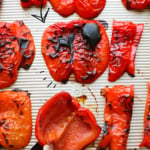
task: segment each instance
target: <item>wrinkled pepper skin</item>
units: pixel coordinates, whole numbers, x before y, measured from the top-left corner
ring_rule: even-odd
[[[105,97],[106,100],[104,114],[104,120],[105,122],[103,130],[103,136],[99,144],[99,147],[105,149],[108,145],[110,148],[110,150],[126,150],[127,141],[130,128],[130,124],[132,115],[132,111],[134,94],[134,89],[133,85],[132,85],[128,87],[122,85],[118,85],[111,88],[107,87],[101,91],[101,95]]]
[[[41,145],[45,145],[51,143],[55,144],[54,145],[54,149],[57,150],[70,150],[70,146],[72,150],[80,150],[93,141],[99,136],[101,130],[99,126],[98,126],[94,116],[91,111],[86,108],[80,107],[80,105],[77,100],[70,96],[70,94],[66,92],[60,92],[47,101],[40,109],[38,113],[36,121],[35,134],[38,140]]]
[[[43,4],[43,6],[47,4],[47,0],[20,0],[21,5],[23,8],[27,8],[33,6],[31,5],[40,6]]]
[[[148,0],[122,0],[122,2],[124,6],[125,7],[130,10],[131,9],[144,9],[148,6],[150,5],[150,1]]]
[[[109,41],[106,32],[104,28],[98,21],[82,20],[75,20],[68,23],[62,23],[64,22],[54,24],[49,26],[45,31],[42,38],[41,49],[43,57],[51,75],[56,81],[63,82],[67,81],[71,73],[74,73],[76,80],[81,83],[91,83],[94,81],[104,72],[108,65],[109,59]]]
[[[131,22],[117,21],[114,20],[113,23],[113,28],[111,41],[110,56],[109,67],[109,71],[108,80],[112,82],[117,80],[118,79],[123,75],[125,71],[130,75],[134,77],[135,75],[135,65],[134,60],[135,62],[136,51],[141,38],[144,27],[144,25],[142,24],[137,24],[137,25]]]
[[[144,120],[144,136],[143,141],[140,146],[141,149],[143,146],[144,146],[148,148],[150,148],[150,82],[148,82],[147,85],[148,89],[148,93],[147,98],[145,109]]]
[[[35,53],[35,47],[34,43],[33,38],[30,31],[26,25],[21,21],[17,21],[13,23],[12,24],[3,22],[0,22],[0,89],[7,87],[14,83],[16,81],[19,68],[21,67],[25,69],[29,69],[33,61]]]
[[[28,93],[23,91],[3,91],[5,92],[0,92],[0,145],[8,149],[16,150],[25,147],[29,142],[31,137],[32,131],[32,125],[31,106],[31,102]]]

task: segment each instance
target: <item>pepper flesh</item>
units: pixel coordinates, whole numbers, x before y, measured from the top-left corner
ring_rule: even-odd
[[[109,41],[105,30],[101,24],[97,21],[83,20],[75,20],[68,23],[57,23],[53,25],[50,25],[45,31],[42,38],[41,49],[43,57],[51,75],[54,79],[54,80],[62,82],[67,81],[71,73],[74,73],[77,81],[83,83],[91,83],[97,79],[105,70],[107,67],[109,59]],[[94,26],[93,28],[93,33],[90,34],[92,38],[96,37],[100,39],[99,40],[96,44],[91,42],[98,40],[97,39],[92,40],[88,41],[89,40],[85,38],[87,35],[83,35],[83,29],[88,30],[88,26]],[[92,28],[89,29],[91,30],[86,33],[89,34],[92,29]]]
[[[101,95],[105,97],[106,100],[104,114],[104,120],[105,124],[103,130],[103,136],[99,144],[99,147],[105,149],[108,145],[110,148],[110,150],[126,150],[127,141],[130,128],[130,124],[132,115],[132,111],[134,94],[134,89],[133,85],[132,85],[128,87],[122,85],[118,85],[111,88],[107,87],[101,91]]]
[[[5,92],[0,92],[0,145],[8,149],[12,149],[16,150],[25,147],[29,142],[31,137],[32,131],[32,126],[31,107],[31,102],[27,92],[19,91],[3,91]]]
[[[150,82],[148,82],[147,85],[148,89],[148,93],[147,98],[145,109],[144,120],[144,137],[142,142],[139,147],[142,148],[144,146],[148,148],[150,148]]]
[[[12,24],[3,22],[0,23],[0,89],[3,88],[7,87],[14,83],[16,81],[19,67],[22,67],[26,69],[29,69],[33,61],[35,53],[35,48],[33,39],[29,29],[25,25],[22,21],[17,21],[13,23]],[[22,41],[22,45],[19,41],[20,39],[24,40],[24,44]],[[25,44],[25,40],[27,43],[29,44]]]
[[[79,150],[86,146],[88,144],[96,139],[99,135],[101,130],[99,126],[97,124],[94,116],[91,111],[85,108],[81,107],[80,106],[77,100],[70,96],[70,94],[66,92],[60,92],[54,96],[43,105],[40,109],[38,113],[36,121],[35,134],[38,140],[41,145],[45,145],[50,143],[52,142],[53,143],[56,150],[69,150],[71,146],[71,150]]]
[[[111,81],[115,81],[122,76],[126,70],[129,75],[134,76],[135,72],[135,65],[134,63],[136,54],[136,50],[140,41],[142,34],[144,26],[145,25],[141,24],[135,25],[135,24],[131,22],[115,21],[114,19],[113,24],[113,29],[111,41],[110,55],[109,68],[109,75],[108,80]]]

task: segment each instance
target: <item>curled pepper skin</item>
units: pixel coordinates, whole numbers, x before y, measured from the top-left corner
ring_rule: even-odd
[[[16,81],[18,72],[18,69],[21,67],[25,69],[29,69],[33,61],[35,53],[35,47],[34,43],[33,38],[30,31],[26,25],[21,21],[17,21],[13,23],[12,24],[3,22],[0,22],[0,89],[3,88],[7,87],[14,83]]]
[[[123,5],[128,9],[130,10],[131,9],[145,9],[148,5],[149,7],[150,3],[149,0],[122,0]]]
[[[103,136],[99,144],[99,147],[105,149],[108,145],[110,148],[110,150],[126,150],[127,141],[130,128],[130,124],[132,115],[132,111],[134,94],[134,89],[133,85],[132,85],[128,87],[122,85],[118,85],[111,88],[107,87],[101,91],[101,95],[105,97],[106,100],[104,114],[104,120],[105,122],[103,130]]]
[[[109,59],[109,41],[106,32],[104,28],[98,21],[82,20],[75,20],[68,23],[62,23],[64,22],[54,24],[49,26],[45,31],[42,38],[41,49],[43,57],[51,75],[56,81],[63,82],[67,81],[71,73],[74,73],[77,81],[81,83],[91,83],[94,81],[104,72],[108,65]]]
[[[59,150],[70,150],[70,146],[72,150],[80,150],[93,141],[99,136],[101,130],[99,126],[98,126],[94,116],[91,111],[86,108],[80,107],[80,105],[77,100],[70,96],[70,94],[66,92],[60,92],[54,96],[43,105],[40,109],[38,113],[36,121],[35,134],[38,140],[41,145],[45,145],[51,143],[55,144],[54,145],[54,149]]]
[[[111,42],[110,54],[109,69],[109,73],[108,80],[111,81],[115,81],[121,77],[125,71],[129,74],[129,75],[134,76],[135,72],[135,64],[134,64],[136,53],[137,48],[141,38],[144,27],[144,25],[142,24],[137,24],[137,25],[131,22],[117,21],[114,20],[113,23],[113,28]]]
[[[31,137],[32,131],[32,125],[31,106],[31,102],[28,93],[23,91],[2,91],[4,92],[0,92],[0,145],[8,149],[16,150],[25,147],[29,142]]]
[[[145,109],[144,120],[144,137],[142,142],[139,147],[142,148],[144,146],[148,148],[150,148],[150,82],[148,82],[147,85],[148,89],[148,93],[147,98]]]

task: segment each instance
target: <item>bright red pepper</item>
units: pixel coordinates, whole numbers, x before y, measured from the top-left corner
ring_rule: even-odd
[[[64,22],[54,24],[49,26],[45,31],[43,35],[42,42],[41,46],[43,46],[41,50],[47,66],[52,77],[57,81],[63,82],[68,80],[71,73],[74,73],[77,81],[83,83],[90,83],[94,81],[104,72],[108,65],[109,57],[109,41],[106,32],[104,28],[98,21],[82,20],[75,20],[68,23],[62,23]]]
[[[23,91],[3,91],[5,92],[0,92],[0,145],[8,149],[11,149],[16,150],[25,147],[29,142],[31,137],[32,131],[32,125],[31,106],[31,102],[28,93]]]
[[[135,25],[134,23],[130,22],[117,21],[113,21],[113,27],[111,43],[110,54],[109,71],[109,75],[108,80],[110,81],[114,81],[121,77],[126,70],[128,74],[132,76],[134,76],[135,72],[135,66],[134,62],[136,54],[136,50],[140,41],[144,26],[145,25],[141,24]]]
[[[35,48],[33,39],[29,29],[27,27],[22,21],[17,21],[13,23],[12,24],[3,22],[0,23],[0,88],[4,88],[11,85],[13,83],[14,83],[17,78],[18,71],[19,67],[22,67],[26,69],[29,69],[30,65],[31,65],[34,58],[35,52]]]
[[[144,146],[148,148],[150,148],[150,82],[148,82],[147,85],[148,89],[148,93],[147,98],[145,110],[144,121],[144,136],[143,141],[140,146],[142,148]]]
[[[148,0],[122,0],[123,5],[128,9],[143,9],[146,8],[149,4],[150,6],[150,1]]]
[[[70,96],[70,94],[66,92],[60,92],[54,96],[43,105],[40,109],[37,116],[36,122],[35,133],[38,140],[41,145],[43,145],[48,144],[52,142],[54,145],[55,149],[60,150],[70,150],[70,146],[72,150],[79,150],[86,146],[88,144],[95,140],[99,135],[101,130],[99,126],[98,126],[94,116],[91,111],[86,108],[80,107],[80,106],[77,100]]]
[[[110,150],[126,150],[127,141],[130,128],[130,124],[132,115],[132,111],[134,94],[134,89],[133,85],[128,87],[122,85],[118,85],[111,88],[107,87],[101,91],[101,95],[105,97],[106,100],[104,114],[104,120],[105,124],[103,130],[103,136],[99,144],[99,147],[105,149],[108,145],[110,148]]]

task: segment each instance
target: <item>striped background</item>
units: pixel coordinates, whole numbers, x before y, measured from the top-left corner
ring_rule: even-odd
[[[30,28],[35,40],[36,46],[36,56],[33,64],[29,71],[27,71],[20,69],[17,81],[8,89],[19,88],[24,90],[28,90],[31,94],[32,107],[33,127],[33,131],[32,138],[30,144],[24,149],[29,150],[37,141],[35,137],[34,132],[35,121],[38,110],[43,103],[52,96],[56,93],[63,90],[70,92],[74,96],[87,95],[88,99],[84,106],[88,107],[94,113],[97,120],[100,126],[103,126],[104,99],[100,95],[100,89],[105,87],[107,85],[111,86],[118,84],[122,84],[127,85],[134,84],[135,90],[135,101],[133,111],[133,116],[132,120],[130,133],[128,141],[128,149],[138,149],[138,146],[142,140],[143,124],[143,119],[146,99],[147,91],[146,83],[150,80],[150,16],[150,10],[138,11],[129,11],[125,9],[121,3],[121,0],[108,0],[105,8],[103,12],[95,19],[102,20],[106,20],[109,24],[109,28],[107,31],[110,40],[111,35],[112,23],[113,19],[120,20],[128,21],[132,21],[135,23],[144,23],[145,25],[144,32],[140,44],[138,48],[137,53],[135,64],[136,64],[135,78],[130,77],[125,73],[117,82],[111,83],[107,81],[108,74],[108,70],[95,82],[92,84],[83,86],[75,82],[73,75],[70,78],[69,82],[65,85],[58,83],[53,80],[49,74],[42,57],[41,58],[40,46],[42,34],[45,28],[49,25],[59,21],[63,21],[67,22],[75,19],[79,19],[79,15],[75,14],[67,18],[63,18],[53,11],[49,3],[43,10],[45,12],[49,6],[51,8],[49,13],[45,25],[31,16],[31,14],[39,15],[39,8],[33,7],[24,11],[20,6],[20,0],[3,0],[2,8],[1,6],[0,10],[0,21],[12,22],[16,20],[23,20],[28,27]],[[93,144],[89,145],[89,150],[95,150],[98,144],[100,138]],[[96,97],[96,101],[95,100],[91,93],[91,90]],[[96,112],[97,105],[96,104],[97,100],[98,106],[98,112]],[[49,83],[53,83],[48,87],[47,87]],[[46,80],[42,79],[46,76]]]

